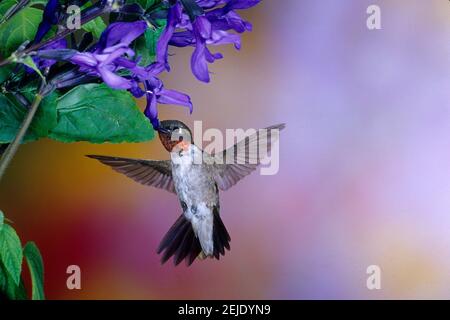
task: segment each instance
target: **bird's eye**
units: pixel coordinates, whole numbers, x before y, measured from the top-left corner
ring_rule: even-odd
[[[178,141],[180,142],[183,141],[183,136],[180,136]]]

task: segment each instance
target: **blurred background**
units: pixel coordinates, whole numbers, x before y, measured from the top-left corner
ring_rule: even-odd
[[[47,140],[25,145],[20,149],[0,187],[0,207],[13,222],[23,241],[34,240],[44,257],[46,294],[49,299],[217,299],[450,298],[450,2],[442,0],[323,0],[266,1],[242,14],[254,24],[254,31],[244,35],[241,53],[230,48],[218,48],[226,57],[210,67],[213,74],[211,85],[199,83],[191,73],[189,65],[191,49],[172,49],[172,72],[164,76],[165,86],[189,93],[196,107],[191,117],[184,108],[160,106],[161,119],[177,118],[191,125],[194,120],[203,120],[203,128],[258,128],[285,121],[288,127],[281,135],[279,174],[272,176],[251,175],[229,191],[221,194],[222,217],[232,237],[231,249],[222,260],[195,262],[189,269],[183,264],[175,268],[171,262],[161,266],[156,250],[160,240],[182,211],[175,196],[164,191],[139,185],[84,155],[95,154],[164,159],[168,156],[157,139],[148,143],[119,145],[63,144]],[[369,31],[366,26],[366,9],[371,3],[381,6],[382,30]],[[66,288],[66,267],[79,264],[82,274],[82,289],[70,291]],[[368,290],[366,269],[370,264],[381,267],[381,290]]]

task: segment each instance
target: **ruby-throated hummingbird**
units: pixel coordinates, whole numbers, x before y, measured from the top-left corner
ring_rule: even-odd
[[[165,148],[170,154],[171,160],[145,160],[93,155],[87,155],[111,167],[116,171],[125,175],[142,184],[164,189],[177,195],[179,199],[183,212],[161,241],[157,252],[163,254],[161,263],[165,263],[172,255],[176,266],[185,258],[187,265],[191,265],[195,258],[214,257],[218,259],[225,254],[225,249],[230,250],[230,237],[220,217],[219,190],[227,190],[258,167],[265,155],[260,149],[270,152],[272,144],[278,137],[279,130],[285,128],[284,124],[276,125],[260,130],[218,154],[209,154],[192,143],[192,134],[189,128],[182,122],[175,120],[162,121],[158,133],[160,140]],[[252,143],[259,148],[251,150]]]

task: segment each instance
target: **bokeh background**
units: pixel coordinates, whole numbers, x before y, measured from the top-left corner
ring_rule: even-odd
[[[184,108],[160,107],[161,119],[176,118],[190,124],[201,119],[205,128],[255,128],[285,121],[288,125],[281,138],[279,174],[272,176],[251,175],[229,191],[221,194],[223,219],[232,236],[232,250],[220,261],[197,262],[191,267],[160,264],[156,251],[159,241],[180,213],[179,203],[172,194],[139,185],[83,155],[91,153],[132,157],[164,159],[167,155],[157,140],[148,143],[116,145],[64,144],[46,140],[22,146],[0,186],[0,205],[23,239],[36,241],[44,256],[46,294],[49,299],[223,299],[450,298],[450,2],[443,0],[322,0],[268,0],[243,14],[254,23],[254,32],[244,35],[241,53],[229,48],[221,48],[226,58],[212,65],[213,81],[208,86],[195,80],[189,68],[190,49],[172,50],[173,71],[164,77],[166,86],[190,93],[195,105],[195,112],[190,117]],[[82,290],[69,291],[66,287],[66,267],[73,264],[80,265],[82,272]],[[372,4],[380,5],[382,12],[382,30],[370,31],[366,28],[366,8]],[[366,288],[366,268],[374,263],[382,269],[382,289],[371,291]]]

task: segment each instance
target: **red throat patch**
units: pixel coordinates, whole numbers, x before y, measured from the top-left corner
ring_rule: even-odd
[[[171,138],[170,134],[162,133],[158,133],[161,142],[167,151],[170,152],[174,151],[175,148],[179,148],[181,150],[186,151],[189,149],[190,143],[186,141],[183,140],[179,141],[173,141]]]

